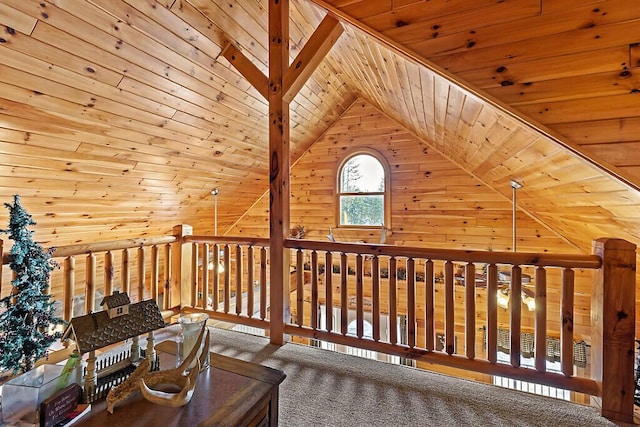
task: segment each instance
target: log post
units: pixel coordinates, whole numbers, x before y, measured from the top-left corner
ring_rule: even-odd
[[[269,0],[269,86],[268,99],[269,103],[270,201],[270,331],[271,343],[280,345],[284,343],[284,325],[290,321],[289,282],[289,251],[283,247],[290,228],[290,188],[289,183],[290,179],[289,112],[289,103],[284,100],[283,78],[288,67],[289,57],[289,0]]]
[[[602,267],[594,272],[591,313],[592,329],[592,374],[600,389],[600,403],[602,416],[612,420],[633,423],[634,402],[634,375],[635,293],[636,245],[620,239],[601,238],[593,242],[593,253],[602,258]]]
[[[173,227],[173,234],[179,239],[171,245],[171,277],[169,306],[164,307],[165,310],[174,307],[195,306],[196,301],[192,300],[191,279],[191,268],[190,264],[191,260],[192,244],[184,241],[183,237],[194,233],[191,225],[182,224]],[[202,268],[206,268],[205,264]]]

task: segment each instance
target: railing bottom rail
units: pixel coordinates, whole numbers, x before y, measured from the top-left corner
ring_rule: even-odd
[[[308,338],[315,339],[377,352],[413,359],[417,361],[437,364],[491,375],[495,375],[570,390],[595,396],[599,396],[600,394],[597,382],[591,379],[574,377],[568,377],[564,375],[547,372],[541,373],[533,369],[517,368],[506,364],[494,363],[480,359],[469,359],[463,356],[416,348],[411,348],[407,346],[357,338],[325,331],[315,330],[305,327],[290,324],[285,326],[285,333]]]

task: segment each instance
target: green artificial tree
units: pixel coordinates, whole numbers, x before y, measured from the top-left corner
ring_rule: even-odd
[[[0,299],[0,362],[0,368],[13,371],[14,374],[27,371],[33,368],[36,361],[45,355],[50,345],[61,336],[60,332],[53,332],[51,326],[65,324],[63,320],[54,316],[54,303],[47,292],[51,272],[57,265],[51,256],[54,249],[46,251],[36,242],[32,240],[32,232],[26,228],[36,224],[20,203],[18,195],[14,195],[14,204],[4,203],[10,213],[9,228],[0,232],[9,234],[9,238],[14,241],[10,254],[10,267],[15,277],[12,281],[12,291],[7,297]]]

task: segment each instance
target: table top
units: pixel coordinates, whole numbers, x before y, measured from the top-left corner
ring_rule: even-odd
[[[112,415],[107,412],[105,399],[94,403],[91,411],[74,425],[81,426],[139,426],[152,425],[161,427],[208,425],[234,425],[236,420],[241,419],[252,408],[272,392],[285,378],[285,374],[281,371],[214,353],[210,353],[210,367],[199,374],[197,384],[190,402],[182,407],[174,408],[156,405],[145,400],[140,393],[135,393],[125,400],[118,403]],[[175,366],[175,357],[159,350],[162,370]],[[157,349],[167,348],[166,342],[158,344]],[[168,342],[169,350],[174,343]]]

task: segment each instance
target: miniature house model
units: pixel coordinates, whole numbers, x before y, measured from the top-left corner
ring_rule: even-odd
[[[84,398],[88,403],[105,396],[113,385],[123,381],[135,368],[135,364],[140,360],[142,351],[139,346],[139,336],[147,332],[148,336],[145,357],[151,358],[153,369],[158,368],[154,350],[153,331],[166,326],[155,300],[147,300],[131,304],[127,293],[115,291],[112,295],[105,297],[101,303],[104,310],[73,318],[62,336],[61,340],[72,339],[76,347],[75,351],[80,355],[89,353],[85,372],[80,376],[83,380]],[[132,339],[131,347],[125,346],[120,350],[106,352],[97,358],[96,351],[121,342],[130,338]],[[82,369],[80,364],[77,369]]]

